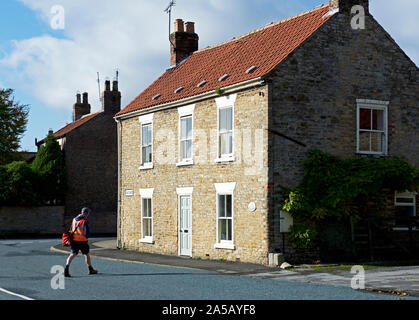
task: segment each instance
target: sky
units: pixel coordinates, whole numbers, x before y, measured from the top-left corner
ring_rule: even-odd
[[[14,88],[15,101],[28,105],[30,110],[27,130],[21,141],[21,151],[36,151],[35,139],[43,139],[50,129],[56,131],[72,121],[72,108],[77,93],[88,92],[93,112],[101,110],[97,77],[99,71],[101,91],[105,80],[113,80],[119,70],[119,88],[122,94],[122,109],[170,66],[169,19],[164,10],[171,1],[165,0],[0,0],[0,88]],[[175,18],[196,22],[196,31],[200,38],[198,47],[203,48],[232,39],[273,22],[281,20],[314,8],[328,2],[327,0],[177,0],[172,12],[172,25]],[[417,14],[419,7],[419,0],[370,0],[370,10],[375,19],[384,27],[413,61],[419,66],[419,20]]]

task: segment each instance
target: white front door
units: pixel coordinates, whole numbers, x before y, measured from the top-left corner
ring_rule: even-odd
[[[191,235],[192,237],[191,230],[191,195],[183,195],[179,197],[179,255],[192,256],[191,245]]]

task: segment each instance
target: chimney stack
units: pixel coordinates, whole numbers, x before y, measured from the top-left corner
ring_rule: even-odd
[[[352,7],[358,5],[364,7],[365,13],[367,16],[369,13],[369,0],[329,0],[330,11],[331,10],[339,9],[339,12],[342,13],[346,14],[350,14]]]
[[[86,92],[84,93],[83,94],[83,102],[81,103],[85,104],[88,104],[88,93]]]
[[[172,67],[176,66],[176,65],[189,56],[194,52],[198,50],[199,35],[195,33],[195,22],[188,22],[184,23],[183,19],[176,19],[174,32],[170,35],[171,49],[171,60],[170,62]]]
[[[112,84],[112,92],[111,89],[111,83],[108,79],[106,82],[105,80],[105,90],[102,94],[102,110],[103,110],[105,114],[110,114],[114,115],[120,111],[121,109],[121,94],[118,88],[118,81],[114,80]]]
[[[81,102],[81,95],[77,92],[76,98],[76,102],[73,106],[73,122],[78,120],[83,116],[91,113],[91,107],[88,101],[88,93],[86,92],[82,94],[83,99]]]

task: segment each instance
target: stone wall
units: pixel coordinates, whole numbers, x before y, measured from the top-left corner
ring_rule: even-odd
[[[193,116],[194,134],[194,164],[189,166],[175,166],[178,159],[178,130],[179,116],[177,108],[155,112],[153,122],[154,161],[153,168],[148,170],[140,170],[140,123],[138,117],[122,121],[121,160],[121,205],[119,213],[119,243],[127,249],[174,255],[178,255],[178,199],[176,188],[183,187],[193,187],[192,200],[192,258],[237,260],[265,264],[268,262],[267,211],[267,86],[237,94],[235,105],[234,116],[235,161],[226,163],[214,163],[217,156],[217,107],[214,99],[196,103]],[[216,241],[216,191],[214,183],[236,182],[233,204],[234,216],[234,250],[214,248]],[[138,189],[154,188],[152,203],[153,207],[153,244],[141,242],[141,201]],[[258,164],[250,162],[251,157],[246,146],[248,141],[252,141],[253,150],[262,160]],[[248,204],[253,201],[256,205],[256,211],[249,213]],[[125,190],[133,190],[133,196],[125,196]]]
[[[66,197],[66,216],[71,218],[80,213],[82,207],[89,207],[93,212],[95,216],[102,216],[102,220],[110,218],[113,220],[108,223],[109,229],[106,229],[104,223],[100,229],[109,233],[116,233],[117,193],[117,136],[116,124],[112,114],[106,114],[102,112],[91,120],[67,134],[64,150],[68,183],[68,191]]]
[[[58,235],[63,232],[64,222],[64,206],[51,206],[47,207],[0,207],[0,235],[16,235],[29,234],[33,235],[37,234],[44,235]]]
[[[361,156],[356,153],[356,99],[363,99],[388,101],[388,157],[399,157],[419,167],[419,121],[419,94],[418,69],[372,16],[366,16],[366,30],[355,30],[351,28],[349,15],[336,14],[309,39],[289,56],[270,76],[271,83],[270,94],[270,129],[292,138],[287,139],[277,134],[271,133],[269,139],[270,152],[269,177],[274,189],[270,196],[271,217],[270,242],[273,250],[282,248],[282,236],[274,226],[283,203],[279,192],[282,187],[292,188],[298,185],[303,175],[302,161],[307,158],[307,150],[318,149],[339,157],[348,158]]]

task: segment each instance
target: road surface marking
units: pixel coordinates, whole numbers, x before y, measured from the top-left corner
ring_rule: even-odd
[[[0,291],[5,293],[11,295],[21,298],[25,300],[35,300],[33,299],[28,297],[15,293],[12,292],[4,289],[2,288],[0,288]]]

